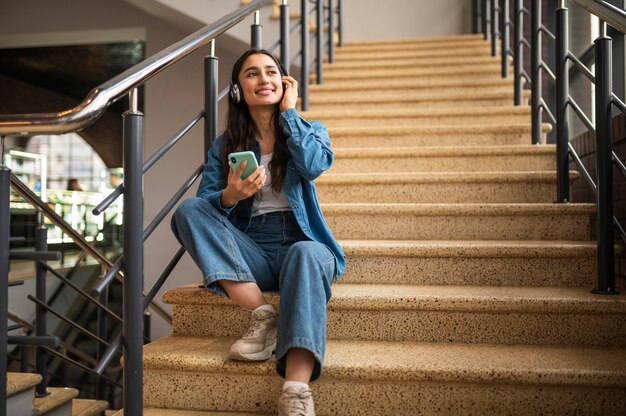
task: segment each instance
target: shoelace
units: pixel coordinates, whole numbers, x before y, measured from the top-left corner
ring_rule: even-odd
[[[283,393],[288,398],[289,407],[289,411],[291,416],[306,416],[308,413],[308,400],[312,395],[312,391],[308,390],[300,391],[288,390]]]
[[[263,325],[267,323],[268,321],[272,319],[272,317],[266,317],[262,319],[253,319],[253,320],[248,330],[243,337],[244,338],[254,338],[258,337],[260,333],[263,329]]]

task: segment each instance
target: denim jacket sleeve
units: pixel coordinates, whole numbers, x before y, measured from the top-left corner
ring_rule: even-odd
[[[197,192],[197,196],[204,199],[210,203],[220,212],[227,216],[234,207],[226,208],[222,208],[220,201],[221,195],[226,185],[226,181],[224,175],[224,170],[221,159],[221,146],[222,138],[218,137],[214,142],[211,148],[208,152],[208,160],[204,167],[202,175],[202,179]]]
[[[330,148],[330,140],[328,132],[325,126],[319,122],[308,122],[299,115],[296,109],[292,108],[281,113],[281,127],[288,137],[287,141],[287,145],[297,170],[302,177],[308,180],[314,180],[332,165],[334,159],[334,155]]]

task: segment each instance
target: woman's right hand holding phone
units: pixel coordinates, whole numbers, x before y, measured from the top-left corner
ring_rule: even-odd
[[[265,183],[266,179],[266,174],[264,166],[260,166],[247,177],[248,178],[242,179],[241,177],[248,162],[244,160],[239,166],[236,172],[230,165],[229,168],[228,183],[221,196],[220,201],[223,208],[230,208],[240,201],[248,198],[253,195],[261,189]]]

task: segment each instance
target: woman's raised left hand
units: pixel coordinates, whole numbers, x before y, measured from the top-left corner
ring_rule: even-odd
[[[293,77],[289,76],[284,76],[281,78],[282,84],[283,82],[284,94],[282,100],[280,104],[280,111],[283,112],[291,108],[295,108],[297,103],[298,95],[298,83]]]

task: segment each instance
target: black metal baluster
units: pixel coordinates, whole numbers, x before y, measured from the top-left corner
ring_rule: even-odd
[[[289,24],[290,20],[289,11],[289,7],[286,0],[282,0],[282,3],[280,7],[280,19],[281,53],[280,57],[284,67],[289,73],[290,69],[289,45],[290,29]]]
[[[531,118],[532,144],[539,144],[541,141],[542,132],[541,127],[542,122],[541,111],[541,98],[542,90],[541,67],[541,0],[532,0],[531,21],[531,69],[532,73],[531,86],[531,108],[532,114]]]
[[[569,140],[568,115],[569,85],[569,66],[568,53],[569,47],[568,24],[568,9],[565,8],[564,1],[560,1],[560,6],[556,11],[556,33],[557,37],[556,52],[556,105],[557,131],[556,146],[557,156],[557,202],[565,203],[570,201],[569,164],[569,148],[568,144]]]
[[[254,22],[251,26],[251,48],[256,49],[262,49],[262,26],[259,22],[260,18],[260,13],[258,10],[254,12]]]
[[[605,294],[615,294],[613,218],[612,141],[612,118],[611,114],[612,98],[612,39],[606,35],[606,24],[602,21],[600,35],[595,41],[595,56],[596,82],[595,91],[597,168],[597,232],[598,246],[597,250],[598,262],[598,284],[592,293]]]
[[[204,96],[205,119],[204,144],[204,161],[207,162],[208,158],[208,152],[211,147],[213,142],[217,136],[218,120],[218,96],[219,92],[218,87],[218,59],[215,55],[215,38],[211,42],[211,52],[210,56],[204,58],[205,95]]]
[[[48,395],[47,386],[47,354],[43,348],[36,348],[36,372],[42,376],[42,381],[36,386],[36,393],[37,397],[42,397]],[[47,303],[46,285],[46,269],[40,262],[36,262],[36,297],[39,301]],[[38,252],[46,252],[48,248],[47,241],[47,230],[43,222],[43,216],[38,212],[39,222],[35,232],[35,250]],[[39,337],[45,337],[47,334],[47,310],[37,303],[36,310],[36,335]],[[41,260],[43,263],[45,260]]]
[[[143,188],[142,166],[143,144],[143,115],[137,107],[137,90],[133,89],[130,94],[131,109],[124,113],[124,182],[125,186],[124,201],[124,284],[123,307],[124,326],[123,330],[124,346],[124,388],[123,407],[126,415],[141,415],[143,411],[143,365],[142,361],[143,341],[143,304],[142,300],[143,280]]]
[[[309,107],[308,89],[309,85],[309,15],[308,0],[301,0],[301,78],[300,82],[301,88],[300,94],[301,98],[301,111],[307,111]]]
[[[324,0],[317,0],[316,19],[317,19],[316,38],[316,53],[317,57],[316,64],[316,84],[323,84],[323,74],[324,52]]]
[[[0,166],[0,359],[0,416],[7,416],[7,381],[6,377],[7,373],[7,347],[8,337],[7,333],[8,311],[8,293],[10,237],[10,176],[11,170],[4,166],[4,150],[1,155]]]

